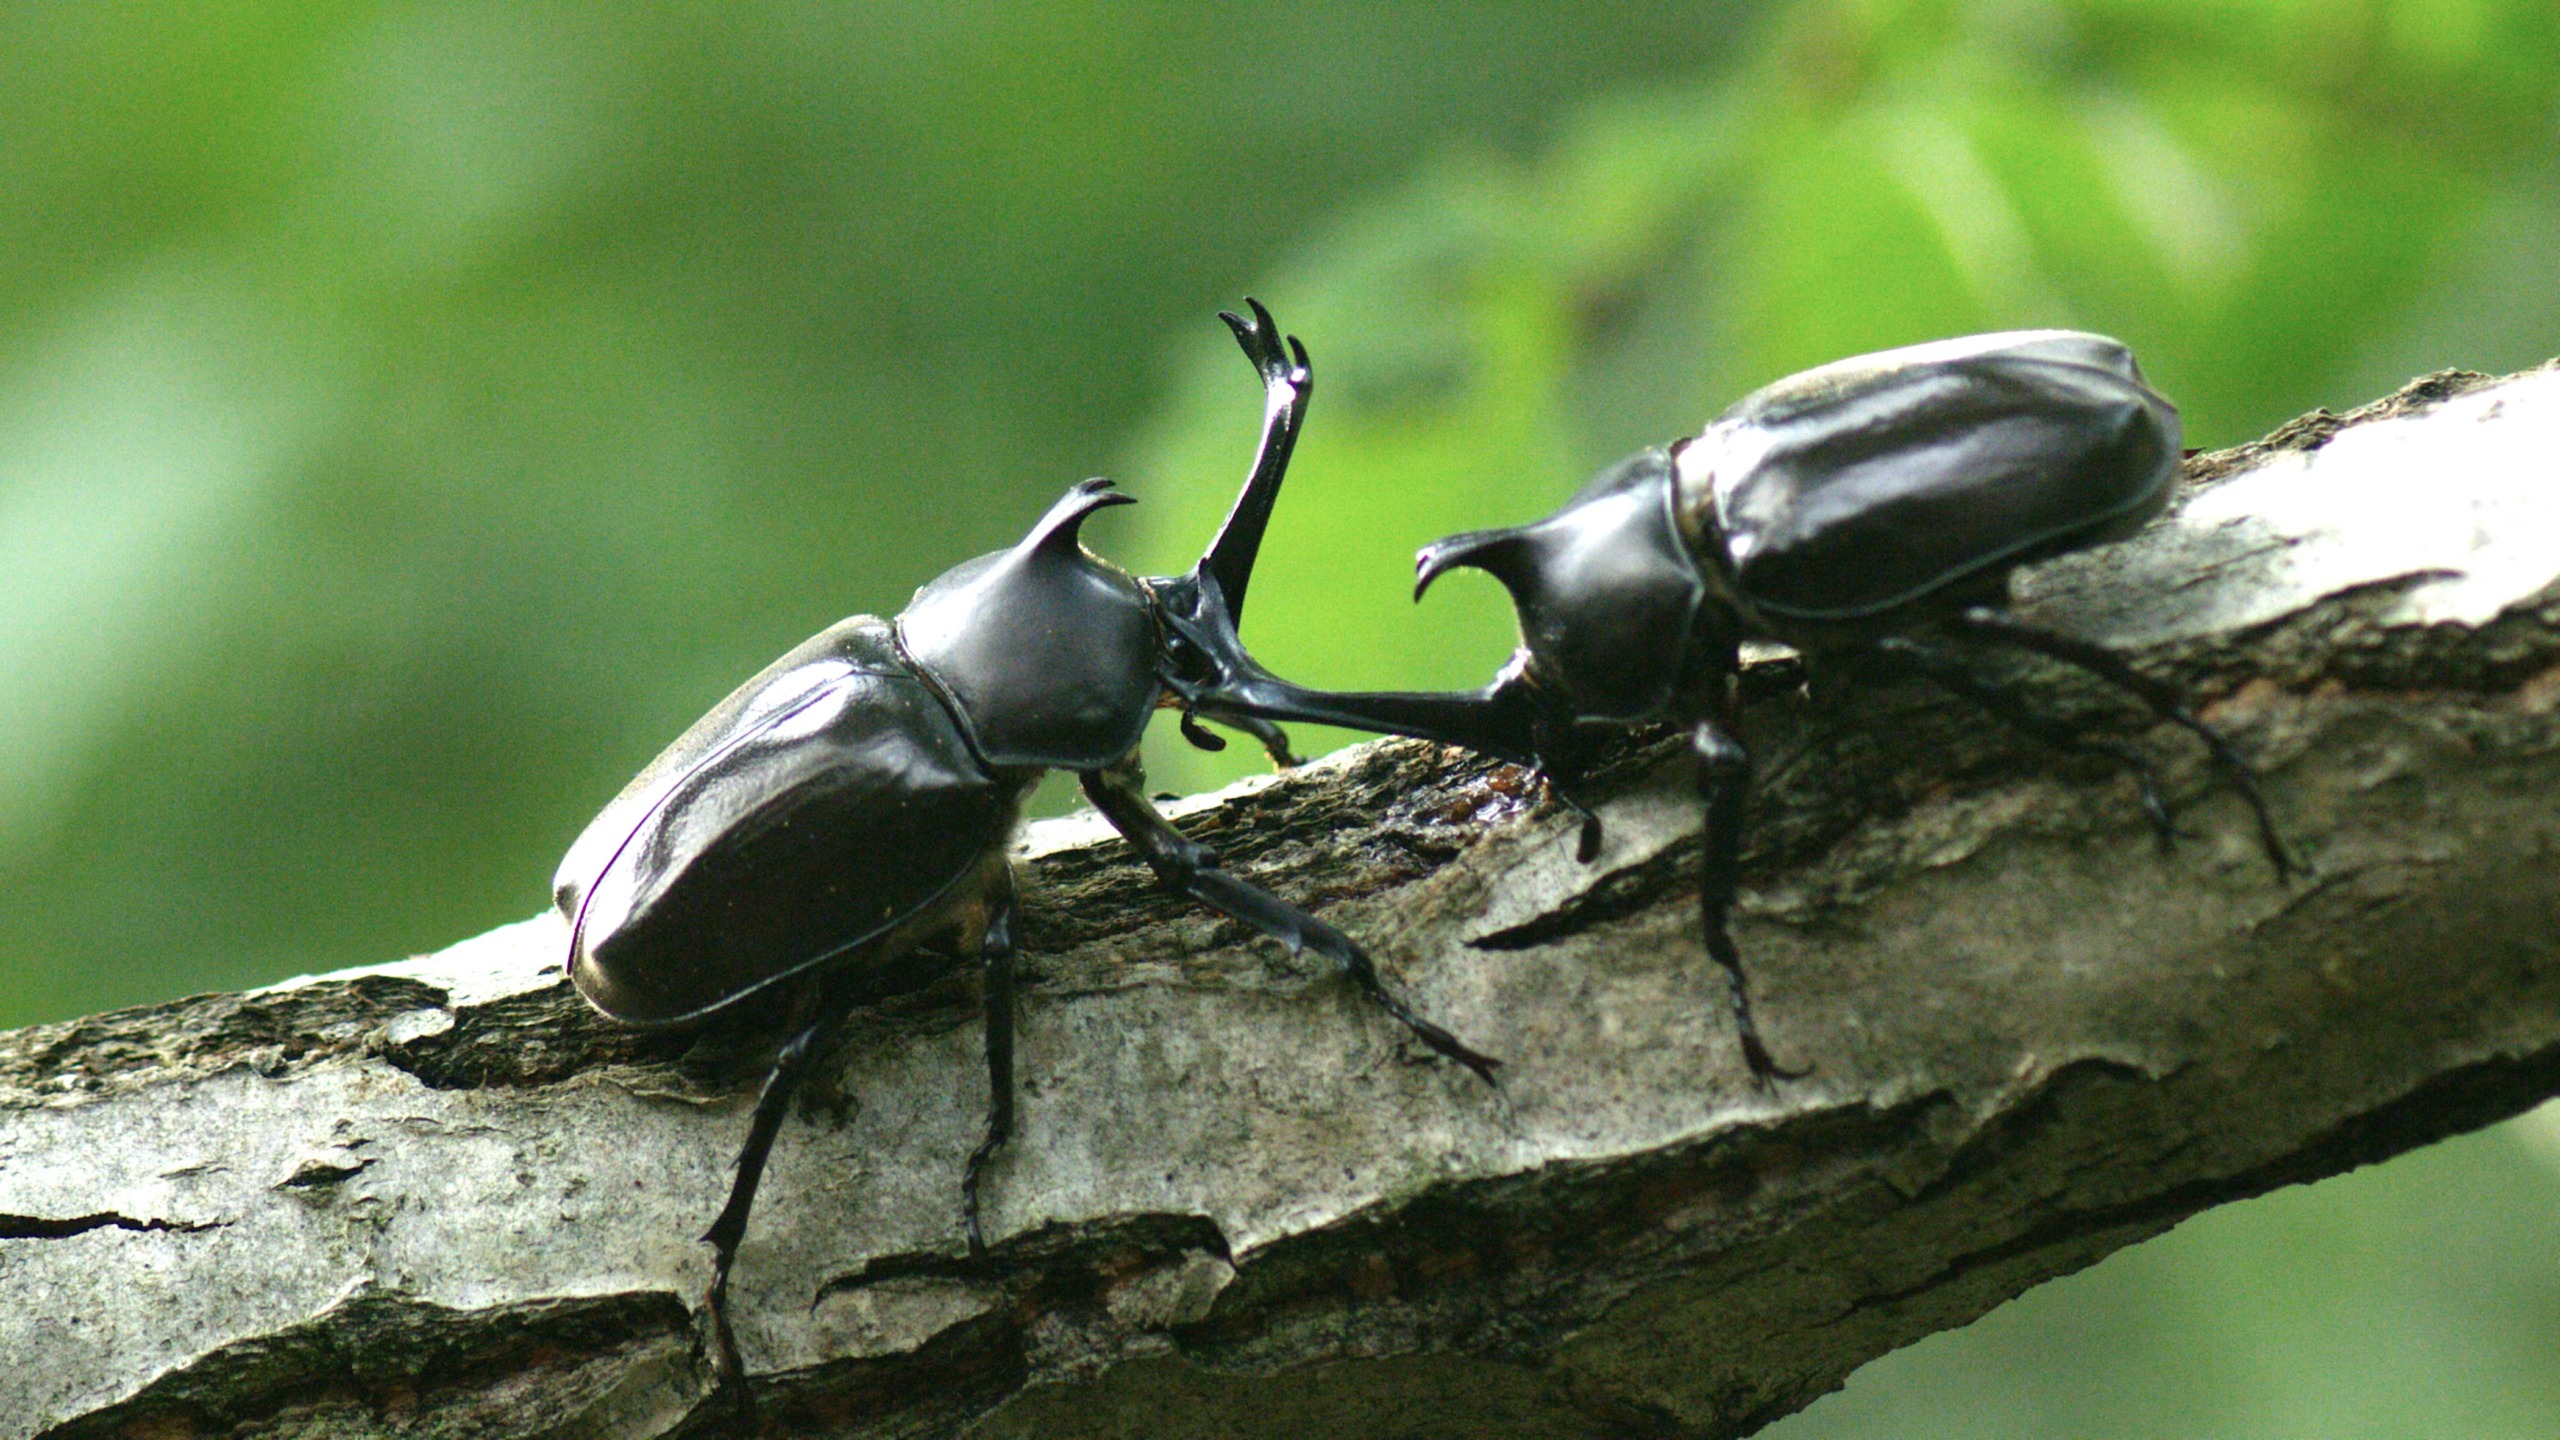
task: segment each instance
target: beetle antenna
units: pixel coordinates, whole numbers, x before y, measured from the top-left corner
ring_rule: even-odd
[[[1233,508],[1194,573],[1213,583],[1233,623],[1239,624],[1249,581],[1312,392],[1312,374],[1306,350],[1295,336],[1283,337],[1269,311],[1258,301],[1247,297],[1251,318],[1220,312],[1245,355],[1261,375],[1265,389],[1264,424],[1255,462]]]

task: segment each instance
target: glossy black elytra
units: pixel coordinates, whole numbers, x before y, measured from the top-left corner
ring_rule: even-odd
[[[573,843],[555,879],[555,903],[570,923],[569,973],[579,992],[611,1019],[638,1025],[685,1024],[785,981],[805,984],[809,1008],[763,1084],[727,1203],[705,1236],[716,1256],[707,1303],[724,1378],[741,1374],[725,1302],[729,1275],[778,1126],[807,1071],[856,1003],[907,984],[943,950],[982,957],[990,1102],[986,1137],[966,1161],[961,1188],[968,1246],[983,1253],[977,1190],[984,1166],[1013,1125],[1011,878],[1005,850],[1023,797],[1046,767],[1075,769],[1090,800],[1139,851],[1163,884],[1280,941],[1327,955],[1429,1048],[1490,1080],[1495,1063],[1412,1011],[1384,986],[1366,954],[1338,929],[1219,869],[1213,853],[1175,832],[1145,799],[1136,748],[1150,715],[1180,692],[1185,732],[1200,741],[1199,714],[1253,734],[1284,764],[1286,739],[1204,677],[1183,633],[1214,633],[1228,647],[1312,383],[1303,348],[1250,300],[1251,318],[1222,315],[1265,383],[1265,421],[1257,459],[1220,534],[1187,576],[1137,579],[1082,548],[1077,529],[1094,510],[1130,501],[1099,479],[1073,486],[1016,547],[966,562],[924,586],[894,620],[854,616],[811,638],[732,693],[648,766]]]
[[[1597,856],[1598,822],[1572,798],[1600,738],[1631,725],[1668,722],[1690,727],[1705,818],[1701,908],[1708,951],[1727,973],[1740,1046],[1754,1078],[1800,1074],[1775,1063],[1758,1032],[1728,918],[1737,882],[1749,755],[1733,731],[1740,643],[1764,637],[1796,647],[1813,667],[1866,657],[1931,680],[2062,749],[2105,755],[2132,770],[2163,845],[2176,833],[2156,779],[2140,751],[2037,715],[2015,692],[1976,673],[1948,640],[2027,649],[2092,673],[2198,737],[2251,812],[2280,882],[2294,870],[2249,767],[2222,735],[2189,712],[2176,693],[2095,644],[2027,626],[2000,610],[2016,565],[2129,535],[2166,506],[2181,457],[2178,412],[2144,382],[2127,347],[2102,335],[2048,329],[1967,337],[1852,358],[1789,377],[1745,397],[1694,438],[1641,452],[1603,471],[1553,515],[1529,525],[1450,536],[1419,552],[1417,598],[1439,574],[1464,565],[1488,571],[1512,593],[1523,638],[1509,665],[1483,691],[1455,694],[1318,692],[1261,671],[1230,633],[1203,626],[1196,640],[1217,657],[1202,694],[1261,716],[1420,736],[1536,765],[1556,795],[1582,812],[1581,858]]]

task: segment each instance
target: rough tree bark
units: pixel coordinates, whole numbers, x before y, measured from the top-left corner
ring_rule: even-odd
[[[2367,1162],[2522,1110],[2560,1084],[2560,368],[2500,380],[2443,374],[2346,418],[2312,415],[2258,444],[2196,460],[2180,512],[2135,540],[2021,576],[2022,609],[2191,684],[2264,770],[2280,823],[2316,871],[2282,887],[2183,734],[2148,729],[2194,837],[2157,852],[2124,776],[2055,757],[1935,695],[1895,686],[1808,697],[1783,658],[1753,668],[1748,728],[1764,764],[1739,927],[1772,1046],[1813,1073],[1769,1089],[1748,1084],[1695,922],[1695,804],[1677,746],[1632,746],[1607,804],[1609,848],[1589,867],[1519,774],[1418,744],[1380,744],[1178,808],[1238,869],[1364,936],[1419,1006],[1508,1063],[1499,1092],[1420,1052],[1337,978],[1154,891],[1127,851],[1086,817],[1033,826],[1022,850],[1027,897],[1022,1131],[989,1176],[992,1264],[963,1263],[955,1187],[984,1112],[973,985],[962,977],[862,1014],[834,1089],[788,1123],[736,1277],[742,1339],[772,1434],[867,1436],[1733,1436],[1801,1406],[1867,1360],[2217,1204]],[[561,984],[561,931],[545,918],[412,961],[12,1033],[0,1051],[0,1436],[723,1434],[695,1324],[713,1215],[777,1015],[680,1037],[617,1032]],[[2053,704],[2108,707],[2089,687],[2039,671]]]

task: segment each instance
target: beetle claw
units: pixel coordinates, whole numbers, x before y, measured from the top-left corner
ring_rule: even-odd
[[[1817,1068],[1810,1064],[1793,1067],[1778,1065],[1756,1033],[1743,1036],[1743,1047],[1749,1076],[1755,1087],[1774,1092],[1774,1082],[1799,1080],[1809,1077]]]

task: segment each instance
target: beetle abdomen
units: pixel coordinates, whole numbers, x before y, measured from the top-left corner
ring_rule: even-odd
[[[879,937],[935,906],[1005,840],[1020,787],[988,775],[931,689],[900,662],[884,622],[857,616],[806,642],[732,695],[675,743],[592,823],[565,859],[555,890],[573,926],[570,973],[584,996],[610,1016],[637,1024],[688,1019]]]
[[[2165,506],[2179,461],[2180,429],[2175,409],[2143,383],[2120,343],[2075,332],[2019,332],[1862,357],[1785,380],[1738,403],[1680,454],[1683,510],[1722,543],[1742,598],[1772,620],[1852,621],[1898,608],[1998,567],[2127,534]]]

